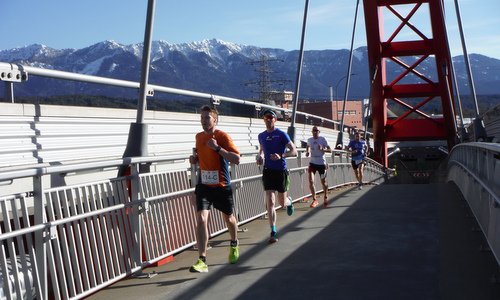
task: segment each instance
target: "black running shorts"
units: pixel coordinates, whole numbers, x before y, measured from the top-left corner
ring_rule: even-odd
[[[264,190],[269,191],[277,191],[281,193],[286,192],[289,188],[290,184],[289,171],[287,170],[276,170],[265,168],[264,167],[262,179],[263,180]]]
[[[234,203],[233,199],[232,190],[230,186],[222,187],[213,187],[202,184],[198,184],[195,189],[196,200],[197,204],[197,210],[209,210],[212,206],[227,215],[233,214],[234,207]]]
[[[316,171],[321,175],[323,175],[325,173],[326,167],[325,165],[321,165],[310,163],[308,168],[308,172],[315,174],[316,172]]]

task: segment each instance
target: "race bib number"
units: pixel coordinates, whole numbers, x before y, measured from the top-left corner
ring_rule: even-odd
[[[219,172],[217,171],[206,170],[202,170],[201,173],[201,180],[203,184],[219,184]]]

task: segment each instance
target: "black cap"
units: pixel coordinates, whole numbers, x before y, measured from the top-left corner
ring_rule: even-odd
[[[267,109],[263,111],[262,116],[266,115],[267,114],[271,114],[276,118],[277,118],[277,114],[272,110],[271,109]]]

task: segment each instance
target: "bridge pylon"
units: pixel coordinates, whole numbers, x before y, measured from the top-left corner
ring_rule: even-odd
[[[367,39],[369,69],[373,77],[371,89],[374,142],[374,154],[377,161],[387,167],[387,143],[394,141],[412,141],[445,140],[450,148],[456,143],[456,125],[454,108],[451,58],[445,26],[443,0],[377,0],[363,0]],[[388,118],[387,113],[389,107],[398,114],[397,118]],[[395,22],[384,22],[387,17],[393,17],[399,25],[389,28]],[[396,70],[394,78],[388,78],[388,68]],[[421,20],[427,18],[430,22],[422,24]],[[410,21],[417,19],[418,23]]]

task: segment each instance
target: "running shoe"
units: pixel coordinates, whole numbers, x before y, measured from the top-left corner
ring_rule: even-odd
[[[239,257],[239,246],[230,246],[229,257],[229,261],[231,264],[235,264],[238,261]]]
[[[361,182],[358,186],[358,189],[361,190],[363,189],[362,184]]]
[[[289,195],[288,198],[289,202],[290,200],[290,205],[287,206],[287,213],[289,216],[293,215],[294,211],[294,207],[293,204],[292,199]]]
[[[318,202],[315,198],[312,203],[310,205],[311,208],[313,208],[317,206],[318,206],[319,203]]]
[[[190,272],[198,273],[201,273],[208,272],[208,265],[200,259],[198,259],[196,263],[192,266],[191,265]]]
[[[274,243],[278,241],[277,234],[277,232],[272,231],[270,235],[269,242],[270,243]]]

